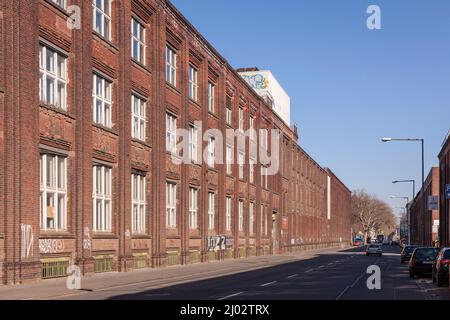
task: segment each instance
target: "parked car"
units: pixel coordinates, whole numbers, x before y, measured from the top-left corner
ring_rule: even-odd
[[[433,263],[436,259],[439,253],[439,248],[431,247],[417,247],[414,251],[409,263],[409,272],[410,278],[414,278],[416,275],[420,276],[426,274],[432,274],[432,267]]]
[[[443,248],[439,253],[437,259],[433,264],[432,273],[432,278],[434,283],[437,283],[437,286],[440,287],[449,286],[449,276],[450,254],[450,248]]]
[[[370,244],[367,248],[366,252],[366,256],[375,255],[383,256],[382,255],[382,250],[381,245],[377,244]]]
[[[417,247],[418,246],[412,245],[408,245],[410,246],[405,246],[401,253],[401,264],[402,264],[407,261],[409,262],[410,259],[414,251]]]
[[[362,240],[356,240],[353,242],[353,246],[363,246],[364,244]]]

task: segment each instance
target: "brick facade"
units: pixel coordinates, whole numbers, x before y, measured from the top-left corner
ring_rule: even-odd
[[[296,131],[285,124],[220,55],[169,2],[161,0],[112,0],[111,37],[106,39],[93,30],[92,2],[82,0],[68,0],[67,5],[77,5],[81,10],[81,29],[68,29],[67,22],[71,15],[51,0],[0,1],[0,155],[0,283],[19,283],[42,278],[43,262],[65,260],[81,267],[83,274],[90,275],[101,269],[98,258],[112,256],[112,271],[129,271],[142,266],[157,267],[276,253],[346,244],[350,242],[350,192],[330,170],[322,168],[298,146]],[[196,121],[201,121],[205,129],[219,129],[222,133],[228,128],[237,128],[239,107],[245,109],[245,130],[249,127],[250,116],[255,119],[255,128],[277,129],[281,131],[280,172],[268,178],[267,187],[261,176],[261,166],[256,164],[254,182],[250,183],[248,159],[252,144],[260,144],[258,140],[246,143],[246,161],[244,179],[238,179],[238,164],[234,164],[231,175],[226,174],[225,165],[217,165],[213,170],[205,164],[175,165],[166,149],[166,113],[177,117],[177,126],[187,128]],[[40,154],[58,154],[67,160],[67,178],[66,227],[64,231],[42,230],[40,219]],[[67,106],[66,110],[39,101],[39,48],[41,43],[67,56]],[[111,167],[111,231],[94,233],[93,208],[93,164]],[[112,88],[111,126],[107,127],[93,123],[93,72],[109,80]],[[146,208],[145,233],[132,233],[132,172],[145,176],[146,186],[145,194]],[[132,92],[147,101],[145,141],[132,139]],[[134,16],[145,28],[146,56],[141,64],[131,58],[131,20]],[[166,182],[176,183],[176,228],[166,228]],[[177,82],[174,87],[166,82],[166,45],[177,51]],[[198,228],[189,229],[189,186],[198,190]],[[191,100],[188,94],[189,64],[195,65],[198,71],[198,101]],[[227,236],[226,250],[207,251],[208,236]],[[215,193],[215,221],[213,229],[208,228],[208,192]],[[215,112],[208,112],[208,80],[215,83]],[[232,229],[226,230],[226,197],[232,197]],[[238,214],[240,201],[244,202],[244,228],[240,232]],[[226,123],[226,106],[230,100],[234,118],[230,127]],[[249,218],[250,206],[254,207],[254,219]],[[238,158],[238,149],[234,148],[234,159]],[[208,149],[206,140],[200,148]]]
[[[413,244],[417,244],[425,246],[432,246],[435,240],[439,240],[438,230],[436,230],[436,226],[433,231],[434,222],[439,220],[439,210],[428,210],[428,196],[439,196],[439,168],[435,167],[431,169],[431,170],[425,182],[424,186],[411,204],[411,239]]]
[[[440,225],[439,238],[441,247],[446,247],[450,246],[450,200],[446,198],[445,190],[446,186],[450,185],[450,136],[448,136],[445,142],[439,155],[440,168],[439,169],[439,175],[440,211]]]

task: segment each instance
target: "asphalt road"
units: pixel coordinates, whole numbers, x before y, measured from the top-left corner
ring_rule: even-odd
[[[383,246],[384,253],[382,257],[367,257],[363,248],[354,248],[346,251],[321,254],[314,258],[248,272],[154,289],[137,284],[133,287],[127,287],[127,294],[115,295],[108,291],[84,295],[82,299],[157,300],[309,300],[315,299],[326,300],[414,300],[447,299],[450,295],[450,289],[436,289],[429,278],[419,279],[410,279],[408,275],[408,269],[406,264],[400,265],[399,256],[400,251],[398,247]],[[367,286],[367,279],[371,276],[367,272],[368,267],[374,265],[379,266],[381,273],[381,290],[369,290]]]

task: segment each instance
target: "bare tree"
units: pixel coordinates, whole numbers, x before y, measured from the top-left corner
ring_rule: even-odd
[[[365,237],[366,242],[370,232],[378,234],[382,233],[390,235],[396,227],[396,223],[394,215],[391,208],[387,204],[376,197],[376,196],[368,194],[367,191],[359,190],[352,193],[352,208],[353,224],[361,227]]]

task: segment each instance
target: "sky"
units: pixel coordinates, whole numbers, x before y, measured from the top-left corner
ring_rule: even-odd
[[[411,184],[391,184],[396,179],[415,179],[419,189],[421,182],[421,144],[400,142],[382,143],[381,137],[411,138],[425,138],[426,175],[433,166],[438,166],[438,154],[450,125],[450,0],[277,0],[172,0],[173,3],[222,55],[234,67],[255,67],[271,70],[291,97],[291,120],[299,125],[300,144],[320,165],[330,167],[351,190],[364,189],[386,201],[394,208],[404,206],[404,201],[389,199],[390,195],[413,197]],[[366,23],[369,16],[366,11],[369,5],[378,5],[381,10],[381,30],[368,30]]]

